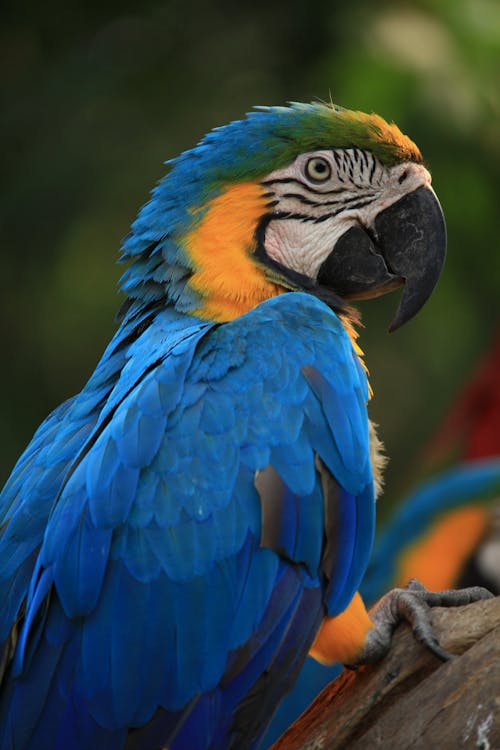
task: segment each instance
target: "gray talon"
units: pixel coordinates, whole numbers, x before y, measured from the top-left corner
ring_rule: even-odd
[[[493,598],[493,594],[486,589],[478,586],[455,590],[446,590],[438,592],[429,591],[416,579],[411,579],[405,588],[392,589],[376,603],[369,613],[374,626],[369,632],[362,653],[355,664],[372,663],[382,658],[389,650],[393,632],[397,625],[402,621],[406,621],[411,626],[415,639],[427,648],[438,658],[443,661],[451,660],[454,656],[442,648],[434,635],[431,619],[431,608],[438,606],[445,607],[462,606],[483,599]]]

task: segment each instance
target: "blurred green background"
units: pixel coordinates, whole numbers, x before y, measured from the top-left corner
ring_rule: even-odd
[[[114,329],[114,315],[120,304],[115,285],[123,269],[115,265],[120,241],[154,183],[165,173],[162,161],[193,145],[208,129],[240,116],[254,105],[330,98],[348,108],[375,111],[399,124],[419,145],[433,173],[434,184],[447,218],[449,241],[447,265],[436,292],[418,318],[390,337],[385,333],[398,299],[394,295],[364,304],[362,340],[376,393],[371,409],[391,457],[387,486],[387,499],[397,496],[416,471],[415,457],[490,340],[498,319],[500,256],[497,246],[500,193],[500,4],[494,0],[304,2],[204,3],[196,0],[141,2],[6,1],[0,33],[1,140],[3,161],[0,211],[2,228],[0,320],[3,360],[1,371],[0,478],[4,479],[37,425],[53,407],[82,387]]]

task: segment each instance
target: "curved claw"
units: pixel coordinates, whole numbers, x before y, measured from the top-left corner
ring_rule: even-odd
[[[411,626],[415,639],[427,648],[440,660],[447,661],[454,656],[441,647],[434,633],[431,618],[432,607],[439,606],[445,607],[462,606],[479,600],[494,597],[488,590],[478,586],[462,589],[436,592],[428,591],[417,579],[412,579],[405,588],[396,588],[385,594],[369,612],[374,627],[369,631],[362,650],[355,664],[372,663],[381,659],[389,651],[393,632],[400,622],[405,621]]]
[[[408,622],[412,629],[415,639],[443,661],[451,659],[452,655],[442,649],[433,631],[431,619],[431,608],[426,599],[427,590],[420,583],[418,588],[410,585],[404,589],[395,589],[388,593],[394,597],[392,605],[394,619],[397,625],[401,620]]]
[[[439,606],[446,607],[463,606],[484,599],[494,598],[494,594],[484,587],[476,586],[459,589],[449,589],[435,592],[428,590],[416,579],[412,579],[408,582],[406,590],[419,591],[424,593],[426,603],[431,607]]]

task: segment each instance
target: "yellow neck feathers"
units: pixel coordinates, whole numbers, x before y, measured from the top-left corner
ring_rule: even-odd
[[[187,284],[200,295],[203,301],[199,308],[192,311],[194,315],[217,322],[227,322],[245,314],[263,301],[286,291],[285,287],[271,281],[266,277],[264,268],[257,264],[252,256],[255,250],[255,232],[261,219],[268,209],[263,187],[253,182],[245,182],[230,186],[203,208],[203,216],[192,231],[184,237],[183,246],[193,263],[195,269]],[[348,315],[341,315],[342,322],[358,355],[362,358],[362,352],[356,341],[357,333]]]
[[[195,270],[188,283],[203,299],[202,306],[193,311],[195,315],[219,322],[229,321],[247,312],[264,300],[283,292],[284,288],[267,280],[263,269],[251,258],[255,248],[255,234],[259,221],[266,212],[267,207],[262,188],[257,183],[247,182],[231,186],[204,207],[206,211],[194,230],[185,237],[184,247],[194,263]]]

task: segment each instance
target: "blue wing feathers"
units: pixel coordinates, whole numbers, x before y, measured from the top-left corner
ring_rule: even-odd
[[[93,498],[98,497],[101,492],[105,491],[103,488],[107,489],[117,469],[120,459],[116,443],[112,438],[105,439],[108,436],[103,436],[94,447],[90,450],[86,460],[86,469],[85,473],[86,489],[89,496]]]
[[[281,476],[287,476],[288,483],[298,495],[309,495],[314,489],[317,479],[315,471],[313,449],[307,432],[305,428],[295,440],[287,443],[273,447],[271,451],[271,463]]]
[[[316,484],[312,492],[300,498],[300,511],[295,545],[291,558],[305,564],[310,575],[314,575],[313,571],[317,570],[320,564],[322,551],[316,540],[323,534],[324,528],[324,521],[323,498],[320,489],[319,484]]]
[[[112,552],[113,558],[122,560],[135,580],[146,583],[158,577],[161,569],[161,563],[150,541],[150,534],[145,529],[123,524],[119,529],[115,537]],[[166,540],[163,538],[163,546]]]
[[[331,617],[343,610],[350,600],[349,593],[346,589],[346,584],[351,568],[356,527],[356,498],[350,493],[340,487],[335,506],[337,534],[334,541],[335,547],[335,554],[333,572],[326,594],[328,603],[328,613]]]
[[[1,621],[7,634],[27,594],[35,560],[29,557],[40,544],[41,577],[25,619],[25,645],[29,651],[36,631],[39,637],[29,669],[23,662],[18,679],[8,683],[1,705],[4,743],[13,725],[15,750],[73,747],[123,747],[127,728],[153,722],[143,738],[174,728],[184,709],[191,715],[171,745],[174,750],[188,740],[207,750],[211,741],[236,742],[241,723],[258,698],[239,705],[271,661],[276,662],[277,685],[259,684],[254,688],[276,701],[300,666],[326,608],[339,612],[347,603],[362,573],[372,536],[373,502],[366,412],[367,382],[340,321],[322,303],[307,295],[295,293],[270,300],[231,324],[215,326],[164,311],[133,342],[125,344],[134,328],[130,320],[111,346],[83,393],[59,409],[40,429],[7,489],[6,508],[14,509],[10,524],[22,540],[16,549],[7,525],[0,543],[0,570],[7,570],[7,605]],[[255,473],[271,464],[282,481],[280,543],[287,561],[261,543],[261,499],[254,483]],[[318,454],[343,491],[336,504],[339,531],[327,600],[319,571],[324,538],[324,499],[314,457]],[[37,489],[41,504],[25,496],[34,455],[41,468]],[[28,719],[28,730],[17,729],[21,703],[29,699],[42,708]],[[233,727],[220,717],[236,712]],[[26,530],[23,514],[35,515]],[[256,737],[265,724],[262,716],[255,728]],[[43,605],[46,619],[42,623],[38,612]]]
[[[121,565],[117,567],[119,571],[117,584],[114,590],[115,598],[113,610],[121,615],[113,617],[111,624],[110,653],[111,668],[110,673],[111,700],[108,721],[112,720],[111,728],[119,728],[129,724],[139,709],[142,695],[141,684],[142,651],[146,633],[146,619],[143,613],[147,611],[149,600],[149,586],[136,579]],[[129,678],[132,673],[139,678],[138,682]]]
[[[353,523],[354,528],[351,527],[350,548],[346,543],[344,552],[340,554],[341,544],[339,539],[339,556],[336,555],[336,561],[341,561],[344,569],[345,558],[350,561],[342,588],[331,584],[327,593],[329,615],[337,614],[345,609],[359,587],[360,579],[367,565],[373,542],[375,514],[373,499],[373,490],[369,486],[357,497],[350,496],[342,490],[343,496],[340,502],[341,508],[346,508],[346,512],[341,522],[343,528]],[[344,533],[338,535],[343,537]]]
[[[50,571],[44,569],[39,578],[37,584],[34,588],[33,595],[28,598],[27,610],[19,637],[18,645],[13,663],[13,675],[19,675],[22,669],[29,635],[33,636],[32,630],[32,626],[37,615],[39,615],[40,609],[46,605],[46,599],[53,581],[53,578]],[[33,642],[30,646],[33,647]]]
[[[120,461],[116,466],[116,470],[109,475],[106,483],[95,487],[93,494],[89,495],[89,509],[93,520],[96,526],[102,526],[106,528],[113,528],[126,520],[134,502],[140,475],[139,467],[126,465]]]
[[[32,573],[37,557],[37,550],[35,549],[10,576],[5,584],[3,581],[0,590],[0,653],[1,651],[1,644],[4,644],[8,638],[13,624],[16,620],[17,616],[27,592],[29,586]]]
[[[61,602],[66,613],[70,617],[83,616],[89,614],[97,602],[105,572],[109,554],[112,533],[109,528],[96,527],[92,521],[89,511],[85,509],[78,521],[73,534],[67,538],[66,545],[56,551],[54,562],[54,579]]]

